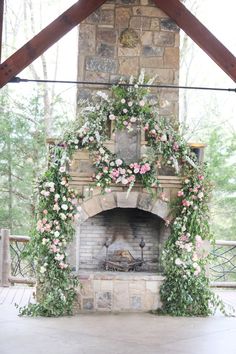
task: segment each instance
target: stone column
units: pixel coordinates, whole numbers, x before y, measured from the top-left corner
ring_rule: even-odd
[[[4,287],[9,287],[10,285],[9,279],[10,275],[10,270],[11,266],[10,259],[10,231],[7,229],[2,229],[1,231],[0,250],[0,285]]]
[[[156,75],[155,83],[166,84],[178,84],[179,62],[179,28],[171,19],[150,0],[115,0],[107,2],[80,24],[79,31],[78,80],[84,81],[101,82],[117,82],[120,77],[128,77],[131,75],[137,76],[143,68],[147,77],[151,78]],[[153,98],[157,98],[160,115],[169,117],[178,121],[178,90],[169,89],[165,90],[161,89],[152,91]],[[106,88],[101,86],[84,85],[78,87],[78,100],[90,97],[94,92]]]

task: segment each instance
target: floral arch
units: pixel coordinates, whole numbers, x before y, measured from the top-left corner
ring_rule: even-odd
[[[161,289],[161,298],[163,305],[161,312],[173,315],[188,316],[194,315],[203,316],[211,314],[220,302],[211,290],[206,270],[209,254],[207,248],[213,239],[209,229],[208,202],[211,186],[207,176],[206,166],[199,163],[177,128],[169,121],[159,116],[155,105],[150,102],[147,88],[143,87],[144,77],[142,73],[137,80],[131,78],[129,82],[120,82],[112,88],[110,97],[102,92],[98,92],[94,100],[83,104],[80,113],[80,121],[76,121],[73,126],[64,136],[60,143],[51,148],[51,156],[48,169],[39,182],[39,194],[37,212],[37,223],[30,244],[29,253],[36,263],[37,271],[38,304],[21,309],[21,315],[59,316],[72,313],[78,280],[72,273],[67,260],[67,248],[74,235],[73,223],[87,210],[81,197],[70,188],[68,166],[75,150],[86,149],[93,155],[95,170],[93,183],[101,189],[101,193],[109,198],[111,185],[121,184],[126,190],[127,197],[136,183],[142,184],[148,193],[153,196],[158,190],[160,182],[157,177],[159,168],[164,165],[172,166],[183,181],[182,187],[178,192],[172,211],[171,231],[163,253],[163,263],[165,279]],[[140,160],[128,164],[110,151],[105,144],[108,137],[107,128],[108,122],[112,122],[113,130],[125,130],[129,132],[135,129],[146,131],[147,150]],[[169,205],[165,212],[169,215]]]

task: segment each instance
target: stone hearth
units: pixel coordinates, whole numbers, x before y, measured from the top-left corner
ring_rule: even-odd
[[[82,271],[78,273],[82,287],[79,292],[78,297],[79,306],[80,310],[85,311],[145,311],[154,310],[160,306],[160,297],[159,292],[163,279],[161,275],[150,273],[135,273],[131,272],[127,273],[117,272],[88,272]]]

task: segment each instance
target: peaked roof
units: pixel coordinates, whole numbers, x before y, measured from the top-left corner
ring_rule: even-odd
[[[18,74],[73,28],[84,20],[107,0],[79,0],[45,28],[7,59],[0,65],[0,88],[7,84],[13,78]],[[236,58],[185,6],[178,0],[153,0],[153,2],[177,23],[179,27],[189,35],[216,63],[235,83],[236,81]],[[1,14],[3,13],[3,9],[0,8]]]

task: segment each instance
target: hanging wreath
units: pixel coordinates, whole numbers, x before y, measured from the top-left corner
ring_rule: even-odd
[[[183,179],[183,188],[178,192],[176,204],[173,209],[174,220],[171,224],[171,234],[163,252],[164,283],[161,289],[162,312],[174,315],[210,315],[221,303],[210,289],[208,276],[206,274],[206,265],[209,260],[209,245],[213,238],[210,233],[208,219],[208,202],[211,186],[208,179],[205,166],[199,164],[178,130],[171,122],[158,116],[156,106],[148,98],[148,90],[140,86],[144,83],[144,76],[142,72],[138,79],[131,78],[129,82],[121,82],[112,88],[110,97],[103,92],[98,92],[94,100],[89,102],[83,102],[80,113],[80,122],[76,121],[72,129],[66,133],[62,142],[51,149],[51,158],[49,167],[39,183],[39,200],[37,212],[37,226],[32,238],[30,252],[37,266],[39,296],[37,304],[21,310],[21,314],[52,316],[58,316],[72,313],[78,282],[72,275],[67,259],[66,249],[74,234],[73,223],[78,214],[78,195],[69,188],[67,167],[76,150],[88,149],[94,161],[95,172],[93,178],[93,183],[100,188],[102,192],[109,192],[111,185],[120,184],[127,187],[127,193],[136,183],[140,183],[151,192],[159,187],[158,170],[163,166],[172,166]],[[121,129],[128,132],[144,130],[146,138],[146,151],[140,160],[128,164],[105,147],[105,143],[109,138],[108,126],[112,124],[112,134]]]

